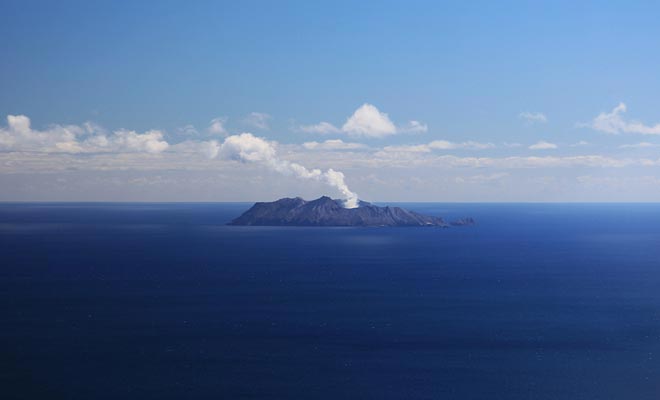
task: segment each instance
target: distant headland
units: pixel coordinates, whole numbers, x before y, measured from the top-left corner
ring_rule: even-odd
[[[443,218],[424,215],[397,207],[380,207],[360,200],[357,208],[346,208],[343,201],[324,196],[315,200],[307,201],[299,197],[293,198],[285,198],[272,202],[257,202],[248,210],[240,216],[229,223],[229,225],[272,226],[345,226],[368,227],[374,226],[401,227],[429,226],[442,227],[470,225],[474,224],[474,220],[470,218],[465,218],[449,223],[445,222]]]

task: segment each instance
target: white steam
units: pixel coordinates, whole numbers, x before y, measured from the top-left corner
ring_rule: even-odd
[[[286,175],[292,175],[298,178],[307,179],[312,179],[323,182],[337,189],[345,198],[344,206],[347,208],[354,208],[358,207],[358,195],[350,190],[345,182],[343,173],[332,169],[325,171],[318,169],[308,169],[300,164],[280,159],[277,156],[275,148],[272,144],[265,140],[248,133],[244,133],[237,135],[228,136],[221,145],[217,154],[220,158],[231,159],[244,162],[252,162],[259,163],[273,170]]]

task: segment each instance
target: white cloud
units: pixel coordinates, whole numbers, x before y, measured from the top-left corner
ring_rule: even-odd
[[[156,130],[151,130],[141,134],[134,131],[124,130],[118,130],[109,135],[92,123],[87,123],[82,126],[72,125],[51,125],[45,130],[36,130],[31,127],[30,119],[25,115],[7,116],[8,124],[6,128],[0,128],[0,150],[11,151],[27,151],[53,153],[127,152],[159,153],[167,149],[169,145],[164,139],[163,132]]]
[[[245,123],[253,127],[260,129],[265,130],[269,129],[269,125],[268,123],[271,118],[270,114],[258,112],[251,112],[244,120]]]
[[[225,125],[227,121],[227,117],[218,117],[216,118],[215,118],[210,121],[208,129],[207,129],[210,134],[219,135],[225,135],[228,133],[224,125]]]
[[[363,149],[367,147],[363,144],[357,143],[345,142],[340,139],[335,139],[331,140],[327,140],[323,142],[315,142],[317,141],[303,143],[303,147],[309,150],[330,150],[328,151],[337,150],[354,150]]]
[[[329,184],[346,198],[357,198],[347,185],[344,175],[336,170],[350,171],[351,188],[354,184],[360,193],[377,198],[371,190],[383,190],[384,195],[411,192],[406,184],[391,192],[384,189],[400,178],[409,185],[414,177],[425,183],[432,179],[443,179],[447,182],[462,182],[461,188],[484,186],[492,188],[505,187],[516,190],[512,183],[522,177],[529,180],[557,175],[587,174],[621,176],[638,174],[644,169],[653,173],[660,165],[659,157],[640,157],[638,152],[619,150],[619,156],[591,154],[567,157],[559,153],[538,153],[508,157],[496,152],[482,152],[490,157],[478,156],[478,150],[494,148],[505,149],[510,144],[438,140],[420,144],[378,147],[336,139],[313,141],[300,144],[280,144],[246,133],[216,140],[199,140],[191,136],[178,143],[168,143],[163,132],[156,130],[141,132],[129,130],[106,131],[91,123],[72,125],[51,125],[36,130],[26,116],[10,116],[5,127],[0,125],[0,181],[4,186],[5,198],[16,197],[27,184],[40,185],[52,178],[65,177],[74,183],[79,175],[94,179],[125,174],[131,175],[131,184],[148,186],[147,178],[163,183],[178,174],[179,183],[169,185],[172,192],[185,186],[189,200],[201,193],[237,193],[245,189],[254,194],[243,199],[253,199],[263,196],[316,193],[322,184]],[[197,188],[183,176],[195,175],[214,182]],[[292,179],[276,180],[274,172],[312,181],[300,186]],[[624,149],[660,147],[650,141],[619,146]],[[42,186],[41,192],[47,197],[54,193],[51,186]],[[530,147],[543,148],[558,148],[547,141]],[[386,183],[381,184],[366,177],[374,173]],[[448,187],[437,187],[438,193],[452,192]],[[418,196],[430,185],[420,184]],[[39,178],[24,178],[28,174],[43,175]],[[93,193],[101,199],[108,192]]]
[[[556,144],[545,141],[540,141],[535,144],[529,146],[529,149],[534,150],[548,150],[557,149],[558,147]]]
[[[387,146],[383,148],[384,151],[389,152],[402,152],[423,153],[427,153],[436,150],[444,150],[463,149],[480,150],[493,148],[497,147],[491,143],[483,143],[472,141],[460,142],[460,143],[441,140],[437,140],[426,144],[414,145]]]
[[[387,114],[379,111],[375,106],[365,103],[360,107],[350,116],[342,127],[342,131],[355,136],[375,137],[377,138],[394,134],[398,131]]]
[[[346,121],[340,128],[328,122],[321,122],[317,124],[300,126],[299,129],[304,132],[325,134],[332,133],[344,133],[354,137],[381,138],[399,133],[422,133],[428,131],[428,126],[421,122],[414,120],[409,121],[403,125],[398,127],[392,122],[387,113],[382,112],[376,107],[366,102],[356,110]]]
[[[524,120],[528,123],[545,123],[547,122],[547,118],[543,113],[539,112],[522,112],[519,114],[519,118]]]
[[[591,123],[585,124],[578,124],[578,126],[586,126],[598,131],[611,134],[630,133],[635,133],[647,135],[660,135],[660,123],[650,126],[637,121],[629,121],[624,119],[623,115],[628,110],[625,104],[621,102],[610,112],[603,112],[593,119]]]
[[[418,145],[407,145],[385,146],[383,149],[384,152],[392,152],[415,153],[430,153],[431,149],[428,144],[422,144]]]
[[[167,149],[169,145],[163,138],[163,132],[156,130],[151,130],[141,134],[134,131],[124,130],[114,131],[113,135],[107,136],[95,136],[83,142],[85,149],[90,149],[87,151],[103,150],[119,152],[136,152],[159,153]]]

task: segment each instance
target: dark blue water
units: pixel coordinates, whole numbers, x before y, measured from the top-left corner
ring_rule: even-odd
[[[406,204],[417,211],[451,217],[474,216],[480,224],[469,228],[313,228],[227,227],[222,224],[241,213],[248,204],[1,204],[0,213],[0,398],[77,399],[284,398],[349,399],[658,399],[660,395],[660,205]]]

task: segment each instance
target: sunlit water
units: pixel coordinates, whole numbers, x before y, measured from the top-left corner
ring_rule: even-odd
[[[660,205],[440,204],[404,204],[420,212],[454,218],[472,215],[479,225],[461,228],[315,228],[231,227],[223,225],[250,205],[244,204],[0,204],[0,386],[3,398],[124,399],[235,398],[404,399],[657,399],[660,393]]]

